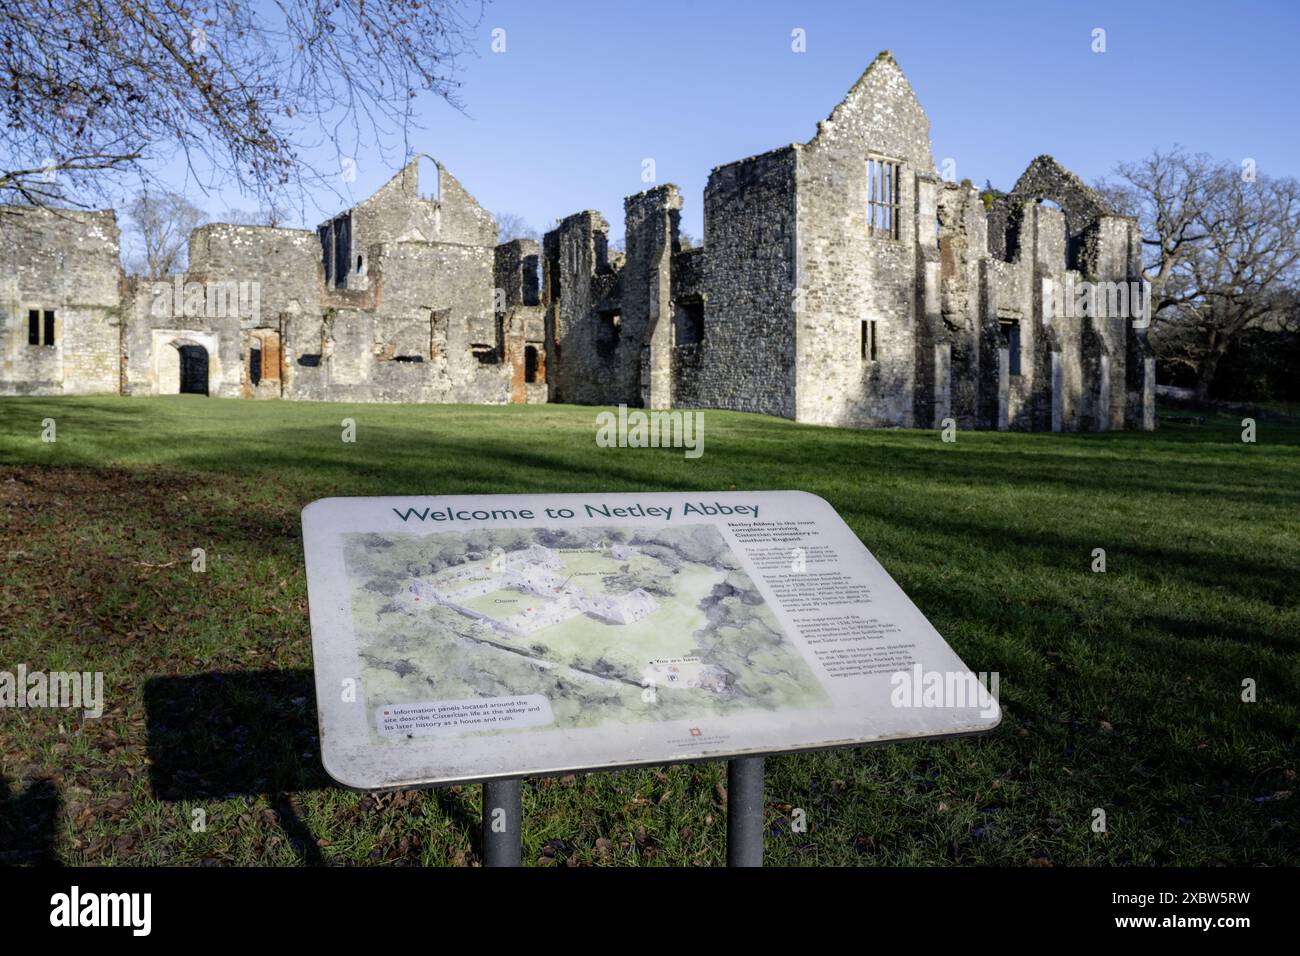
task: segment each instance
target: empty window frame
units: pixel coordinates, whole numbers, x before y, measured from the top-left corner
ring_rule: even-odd
[[[999,321],[1003,343],[1008,351],[1009,375],[1019,376],[1021,372],[1020,322],[1016,320],[1008,320],[1004,319]]]
[[[561,298],[561,279],[558,259],[552,263],[552,267],[549,269],[550,289],[550,299],[552,303],[559,303]]]
[[[346,288],[347,280],[351,258],[351,217],[349,213],[336,218],[333,222],[334,261],[334,284],[336,288]]]
[[[900,239],[901,175],[901,163],[873,157],[867,159],[868,207],[868,234],[874,237]]]
[[[536,305],[540,304],[539,260],[539,256],[533,255],[524,257],[521,264],[522,274],[522,292],[524,305]]]
[[[689,345],[701,343],[704,337],[705,311],[703,300],[698,298],[682,299],[676,303],[675,315],[676,321],[676,345]]]
[[[28,309],[28,345],[43,345],[51,347],[55,346],[55,310]]]
[[[863,361],[876,362],[878,357],[878,320],[862,320],[861,325],[861,357]]]
[[[260,383],[262,376],[262,350],[260,344],[254,343],[249,352],[249,377],[251,384],[255,387]]]
[[[526,383],[533,384],[537,383],[542,380],[539,375],[539,353],[537,347],[530,345],[525,346],[524,361],[524,379]]]
[[[318,228],[318,233],[322,248],[322,260],[326,287],[332,283],[333,271],[333,245],[332,238],[333,234],[332,225],[328,223]]]

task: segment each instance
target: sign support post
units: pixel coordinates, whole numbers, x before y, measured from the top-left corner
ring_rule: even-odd
[[[763,859],[763,810],[764,758],[760,757],[732,758],[728,763],[727,865],[731,867],[761,867]]]
[[[522,845],[521,780],[486,781],[482,786],[482,841],[485,866],[502,867],[517,867],[521,865]]]

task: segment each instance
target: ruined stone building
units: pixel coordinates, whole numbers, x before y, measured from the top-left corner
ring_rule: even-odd
[[[0,294],[0,394],[200,392],[229,397],[397,402],[543,402],[735,409],[827,425],[937,427],[949,419],[961,427],[1073,431],[1153,427],[1154,364],[1138,313],[1115,298],[1140,279],[1140,239],[1136,222],[1111,211],[1101,197],[1047,156],[1036,158],[1009,193],[994,197],[940,177],[930,152],[928,119],[891,54],[881,53],[807,143],[796,143],[713,169],[704,194],[704,244],[684,250],[679,239],[680,193],[671,183],[631,196],[624,203],[624,251],[611,252],[608,222],[595,210],[567,216],[538,243],[525,239],[498,245],[494,220],[440,164],[423,183],[415,161],[369,198],[312,231],[227,225],[200,226],[190,237],[188,272],[162,284],[122,276],[115,214],[8,208],[0,223],[10,236]],[[1060,290],[1089,285],[1110,289],[1110,308],[1061,309]]]
[[[0,392],[11,394],[62,394],[108,392],[136,395],[194,392],[223,397],[393,402],[506,402],[511,386],[495,306],[496,223],[446,170],[434,163],[431,195],[422,195],[417,160],[365,201],[313,230],[218,224],[200,226],[189,237],[187,273],[160,282],[123,277],[119,259],[119,234],[114,213],[7,208],[0,221],[11,242],[0,291]]]

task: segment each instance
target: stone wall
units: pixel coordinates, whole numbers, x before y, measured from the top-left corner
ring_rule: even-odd
[[[0,394],[73,394],[117,391],[119,386],[120,304],[119,231],[113,211],[92,212],[0,206],[0,362]],[[37,312],[36,343],[31,342],[30,315]],[[47,336],[46,313],[53,320]]]
[[[627,198],[624,204],[626,258],[621,271],[621,325],[616,348],[607,367],[627,402],[649,408],[665,409],[673,407],[673,346],[675,342],[673,321],[672,256],[678,245],[678,215],[683,202],[676,186],[669,183]]]
[[[636,364],[637,344],[626,346],[621,333],[622,316],[608,250],[609,223],[599,213],[589,210],[565,218],[543,238],[542,303],[546,310],[546,365],[549,401],[582,404],[626,403],[635,405],[640,403]]]
[[[793,417],[795,404],[795,185],[798,161],[796,148],[790,146],[713,169],[705,190],[704,328],[701,355],[693,376],[680,379],[678,404],[687,407],[715,407]]]
[[[566,217],[542,239],[497,244],[494,220],[447,169],[426,157],[411,162],[371,196],[310,231],[213,224],[191,234],[188,273],[157,284],[122,278],[114,214],[9,209],[0,222],[7,235],[0,281],[0,393],[120,392],[161,395],[191,388],[226,397],[393,402],[554,402],[732,409],[840,426],[933,427],[1081,430],[1154,427],[1154,365],[1143,325],[1131,316],[1060,314],[1050,292],[1073,283],[1126,283],[1140,279],[1141,238],[1137,228],[1049,155],[1034,158],[1011,191],[986,206],[975,188],[939,179],[929,147],[929,121],[892,55],[879,55],[809,139],[713,169],[704,194],[704,246],[683,251],[678,227],[683,201],[676,185],[659,185],[624,200],[624,253],[611,253],[608,222],[591,209]],[[35,344],[29,344],[27,314],[34,308],[39,318]],[[54,323],[46,344],[45,311]]]
[[[1110,212],[1105,200],[1052,157],[1044,154],[1033,159],[1010,192],[997,198],[989,214],[989,239],[991,254],[1007,261],[1015,255],[1014,234],[1026,202],[1050,201],[1060,208],[1064,216],[1067,241],[1066,258],[1067,268],[1081,269],[1080,248],[1084,231],[1101,216]]]
[[[518,239],[496,246],[494,300],[503,360],[509,370],[511,403],[539,403],[547,400],[545,312],[540,303],[540,246],[535,240]]]
[[[199,228],[190,235],[188,272],[162,280],[133,279],[127,282],[124,384],[125,394],[165,394],[177,392],[176,351],[184,345],[201,345],[208,353],[208,394],[215,396],[281,398],[284,385],[293,382],[292,345],[285,340],[293,318],[317,310],[321,294],[318,239],[311,231],[214,223]],[[254,384],[249,371],[253,344],[263,347],[260,381]]]
[[[1011,191],[987,208],[973,186],[940,181],[929,150],[929,121],[891,54],[879,55],[810,140],[714,169],[705,192],[705,245],[688,253],[677,249],[678,191],[669,184],[626,199],[627,257],[624,263],[604,257],[604,221],[594,211],[567,218],[545,240],[546,273],[559,283],[547,293],[547,345],[555,352],[550,400],[737,409],[822,424],[887,427],[940,427],[950,418],[961,428],[1067,430],[1153,426],[1145,335],[1119,319],[1049,314],[1050,288],[1074,281],[1117,281],[1138,276],[1137,225],[1110,212],[1101,198],[1049,156],[1036,157]],[[617,336],[611,334],[610,317],[621,320]]]
[[[921,245],[935,246],[935,215],[932,205],[923,217],[918,183],[938,182],[929,149],[929,122],[892,57],[882,53],[818,130],[817,135],[798,151],[798,285],[803,293],[797,332],[797,420],[823,424],[909,427],[914,424],[917,356],[917,267]],[[898,210],[889,230],[869,227],[869,158],[889,163],[891,181],[897,175]]]
[[[320,232],[213,224],[196,230],[190,240],[190,270],[173,282],[184,287],[252,286],[255,305],[228,316],[220,310],[170,309],[165,285],[134,283],[127,346],[127,391],[134,394],[176,391],[172,357],[164,348],[203,343],[210,353],[210,394],[231,397],[390,402],[505,402],[508,396],[508,370],[503,363],[493,304],[495,229],[489,216],[440,168],[442,201],[421,197],[414,162],[370,199],[348,212],[351,234],[368,251],[342,287],[326,282]],[[437,241],[444,234],[456,241]]]

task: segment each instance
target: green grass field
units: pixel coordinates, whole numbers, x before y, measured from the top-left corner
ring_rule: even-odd
[[[567,407],[370,406],[173,398],[0,399],[0,669],[105,671],[108,708],[99,721],[58,710],[0,710],[0,863],[139,864],[476,863],[479,787],[364,796],[335,789],[319,767],[299,509],[325,495],[804,489],[828,499],[974,671],[999,671],[1005,719],[994,733],[975,739],[769,759],[767,860],[773,864],[1294,864],[1300,860],[1300,601],[1300,427],[1261,420],[1255,445],[1241,442],[1239,418],[1168,426],[1154,434],[1075,435],[962,433],[949,445],[935,432],[821,429],[757,416],[707,411],[703,458],[663,449],[600,449],[594,444],[596,409]],[[725,769],[720,763],[530,781],[524,789],[526,863],[716,865],[725,859]],[[340,441],[342,418],[356,419],[357,443]],[[207,572],[191,571],[191,549],[206,549]],[[794,807],[805,810],[808,832],[791,832]],[[1091,571],[1094,548],[1106,549],[1106,573]],[[55,419],[57,442],[41,441],[45,418]],[[1255,681],[1257,701],[1242,702],[1243,680]],[[1093,832],[1096,808],[1106,811],[1106,833]]]

